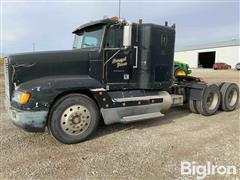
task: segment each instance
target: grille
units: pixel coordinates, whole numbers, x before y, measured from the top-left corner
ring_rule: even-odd
[[[4,71],[5,85],[5,94],[7,99],[10,100],[10,96],[9,91],[10,93],[9,88],[9,73],[8,60],[6,57],[4,60]]]

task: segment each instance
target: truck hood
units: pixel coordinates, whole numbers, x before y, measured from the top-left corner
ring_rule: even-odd
[[[22,83],[28,81],[36,79],[50,76],[69,75],[89,75],[89,50],[82,50],[79,49],[75,50],[51,51],[37,52],[29,53],[15,54],[8,56],[9,79],[9,83],[13,86],[17,86]]]

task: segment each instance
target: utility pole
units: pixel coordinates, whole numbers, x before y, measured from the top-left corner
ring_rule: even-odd
[[[35,52],[35,45],[36,45],[33,41],[32,45],[33,49],[33,52]]]
[[[120,20],[121,10],[121,0],[119,0],[119,18]]]

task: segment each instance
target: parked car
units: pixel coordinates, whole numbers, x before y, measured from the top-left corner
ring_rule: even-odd
[[[213,66],[214,71],[215,70],[222,69],[231,69],[231,66],[225,63],[215,63]]]
[[[175,77],[178,76],[187,76],[187,75],[192,73],[193,72],[189,69],[189,65],[185,63],[178,61],[174,61],[174,73]]]
[[[240,62],[236,64],[235,68],[238,70],[240,70]]]

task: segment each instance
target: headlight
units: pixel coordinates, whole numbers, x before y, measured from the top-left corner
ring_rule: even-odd
[[[31,95],[29,94],[31,93],[26,92],[16,91],[14,95],[13,100],[21,104],[24,104],[28,103],[29,100]]]

